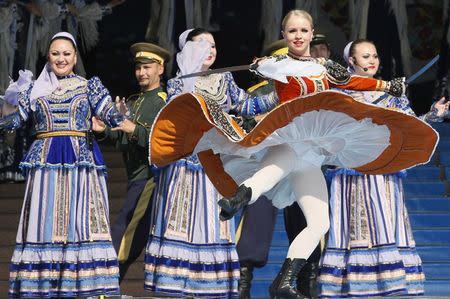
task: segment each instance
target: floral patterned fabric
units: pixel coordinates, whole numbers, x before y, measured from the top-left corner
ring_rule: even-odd
[[[16,245],[10,268],[10,297],[44,298],[63,297],[82,297],[103,294],[117,294],[119,273],[117,257],[111,242],[108,216],[109,212],[104,163],[98,145],[86,137],[61,135],[61,136],[36,139],[20,165],[27,176],[25,197],[16,240]],[[123,119],[116,109],[107,90],[97,77],[87,80],[76,75],[59,78],[60,87],[51,94],[37,99],[35,109],[30,108],[30,95],[32,84],[26,91],[19,94],[19,111],[0,119],[0,129],[16,129],[26,120],[31,119],[36,133],[66,131],[89,131],[91,127],[91,116],[96,115],[110,126],[117,126]]]

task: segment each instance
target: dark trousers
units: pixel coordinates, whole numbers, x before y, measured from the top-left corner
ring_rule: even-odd
[[[111,228],[112,241],[115,249],[118,255],[120,271],[120,280],[121,282],[128,268],[139,256],[147,243],[150,225],[151,203],[151,195],[154,187],[153,178],[149,179],[144,179],[133,181],[128,183],[127,192],[127,196],[122,208],[115,222]]]
[[[238,236],[240,230],[240,236],[237,240],[237,245],[236,247],[239,259],[241,265],[250,265],[256,267],[263,267],[267,262],[270,246],[272,239],[278,211],[266,197],[262,196],[254,203],[247,206],[243,212],[238,228]]]

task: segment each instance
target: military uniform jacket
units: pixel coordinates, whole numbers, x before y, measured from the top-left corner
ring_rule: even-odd
[[[127,172],[128,180],[132,181],[140,179],[149,179],[152,175],[149,167],[148,158],[148,152],[149,134],[155,118],[165,104],[166,94],[160,86],[158,88],[131,96],[127,99],[126,103],[130,111],[130,120],[134,122],[136,127],[133,133],[125,133],[121,131],[112,131],[108,126],[103,134],[103,138],[108,138],[115,142],[116,146],[122,151]]]

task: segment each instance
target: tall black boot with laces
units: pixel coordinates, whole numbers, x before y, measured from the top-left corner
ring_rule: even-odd
[[[269,292],[272,299],[303,299],[308,298],[302,294],[298,290],[296,286],[297,277],[299,272],[303,268],[306,263],[305,259],[295,259],[286,258],[280,271],[275,279],[272,283],[269,288]]]
[[[238,299],[250,299],[251,297],[251,284],[253,277],[253,266],[251,265],[247,265],[243,264],[245,265],[241,265],[240,272],[240,279],[238,288],[239,294],[239,295]]]
[[[306,262],[308,263],[303,267],[298,276],[297,283],[297,287],[300,292],[305,295],[311,298],[317,298],[317,281],[318,271],[319,267],[317,263]]]
[[[218,205],[221,207],[220,218],[223,221],[231,219],[240,209],[248,204],[251,199],[252,193],[252,189],[242,184],[238,187],[235,195],[229,198],[223,198],[218,201]]]

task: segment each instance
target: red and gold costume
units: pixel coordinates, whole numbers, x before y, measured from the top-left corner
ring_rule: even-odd
[[[244,163],[257,168],[259,153],[269,147],[287,143],[296,151],[299,159],[309,159],[314,163],[325,164],[353,168],[363,173],[372,174],[392,173],[430,160],[439,136],[429,125],[417,118],[404,113],[359,102],[346,94],[329,89],[333,88],[359,90],[381,90],[398,92],[398,87],[392,82],[349,75],[322,60],[318,63],[324,63],[328,70],[315,75],[301,76],[287,76],[287,83],[275,81],[275,88],[280,104],[265,116],[247,135],[230,116],[215,107],[214,102],[195,94],[183,94],[173,100],[161,112],[155,123],[150,136],[150,162],[159,166],[167,164],[194,152],[198,154],[208,176],[220,193],[225,196],[232,196],[248,171]],[[234,166],[229,167],[225,164],[234,159]],[[284,202],[274,206],[283,207],[290,202]],[[246,160],[254,160],[256,164],[251,165]],[[293,59],[286,56],[281,59]]]

